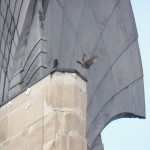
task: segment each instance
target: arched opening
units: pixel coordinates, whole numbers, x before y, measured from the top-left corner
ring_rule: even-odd
[[[150,145],[148,141],[148,136],[149,134],[145,132],[145,129],[143,132],[143,126],[148,129],[149,128],[146,124],[145,120],[144,120],[133,118],[127,119],[129,118],[121,118],[123,119],[118,119],[114,121],[107,125],[101,133],[102,141],[104,145],[104,150],[139,150],[143,149],[144,150],[148,150],[150,149]],[[149,145],[149,147],[146,146]],[[148,130],[147,132],[149,132]]]

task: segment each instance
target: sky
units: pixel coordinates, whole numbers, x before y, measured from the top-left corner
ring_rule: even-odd
[[[139,37],[139,43],[143,69],[144,75],[144,82],[146,110],[146,119],[119,119],[109,124],[102,132],[102,140],[104,145],[104,149],[107,150],[150,150],[150,0],[131,0],[133,10],[135,18],[137,28]]]

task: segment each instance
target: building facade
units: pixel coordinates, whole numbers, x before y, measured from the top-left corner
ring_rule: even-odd
[[[87,79],[87,110],[86,133],[88,149],[94,150],[103,149],[103,147],[100,134],[107,124],[113,120],[123,117],[134,117],[145,118],[144,90],[143,85],[143,75],[140,54],[138,44],[138,36],[130,0],[0,0],[0,101],[1,107],[0,109],[17,96],[24,91],[34,85],[40,80],[55,70],[62,72],[77,72]],[[1,120],[4,116],[0,116]]]

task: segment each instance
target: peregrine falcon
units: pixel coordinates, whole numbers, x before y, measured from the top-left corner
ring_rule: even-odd
[[[94,56],[93,54],[93,56],[88,59],[89,60],[83,61],[83,63],[79,61],[76,62],[79,63],[81,66],[82,67],[86,69],[90,69],[91,65],[92,65],[96,62],[97,58],[97,56]],[[83,59],[82,58],[82,60],[83,60]]]
[[[58,66],[58,60],[56,58],[53,62],[53,69],[57,68]]]

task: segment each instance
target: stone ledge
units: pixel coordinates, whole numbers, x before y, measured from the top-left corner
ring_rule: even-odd
[[[0,134],[0,149],[4,149],[9,150],[12,146],[11,150],[20,149],[29,150],[34,148],[39,149],[45,149],[65,150],[69,150],[72,144],[75,145],[81,149],[86,142],[85,135],[86,137],[86,108],[87,102],[86,85],[86,81],[79,76],[75,73],[61,72],[54,72],[33,85],[25,91],[24,91],[19,95],[15,97],[9,102],[4,105],[0,108],[0,127],[1,125]],[[17,141],[20,141],[20,143],[17,147]],[[84,150],[86,150],[85,146],[84,146]]]

